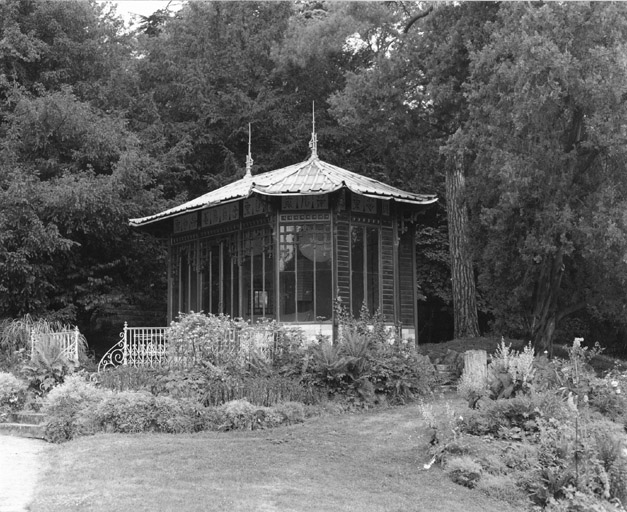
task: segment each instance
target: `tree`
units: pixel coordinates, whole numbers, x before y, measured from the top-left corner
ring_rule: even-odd
[[[368,126],[374,137],[393,148],[393,165],[407,162],[407,169],[402,175],[406,183],[413,171],[415,180],[431,186],[446,198],[447,224],[455,337],[471,337],[479,335],[473,256],[469,241],[469,226],[465,182],[473,156],[469,149],[450,145],[455,133],[464,126],[467,118],[467,107],[463,86],[470,71],[470,52],[482,46],[487,39],[490,24],[499,8],[495,3],[464,2],[425,8],[414,14],[400,10],[396,12],[396,33],[389,31],[392,42],[371,66],[349,76],[345,90],[333,99],[334,112],[343,124]],[[395,144],[388,144],[391,134],[399,135]],[[379,148],[382,144],[370,141],[370,147]]]
[[[164,286],[163,267],[159,265],[164,250],[156,242],[130,230],[127,219],[167,207],[160,185],[163,167],[145,152],[139,139],[129,131],[120,102],[109,102],[118,76],[115,69],[133,69],[128,37],[119,34],[120,22],[93,2],[8,1],[0,4],[0,175],[0,303],[0,316],[43,315],[67,321],[87,321],[101,304],[138,301],[150,295],[158,295]]]
[[[264,169],[275,148],[272,131],[283,132],[280,100],[272,84],[272,73],[275,66],[271,56],[274,46],[281,41],[291,12],[291,5],[287,3],[247,2],[191,2],[164,23],[157,35],[140,37],[140,51],[143,57],[137,64],[139,94],[145,100],[132,118],[145,117],[147,121],[139,136],[149,142],[153,155],[158,155],[173,178],[172,192],[184,190],[195,195],[223,185],[243,172],[248,137],[247,128],[249,123],[253,124],[256,171]]]
[[[124,66],[120,63],[128,54],[132,43],[129,35],[122,32],[123,21],[94,0],[55,2],[57,1],[6,0],[0,3],[0,72],[0,98],[17,85],[27,92],[37,94],[43,90],[57,90],[63,85],[72,85],[74,92],[80,99],[94,101],[101,98],[106,92],[106,88],[111,75],[115,70]]]
[[[590,3],[502,4],[492,29],[489,42],[472,55],[472,73],[467,82],[471,117],[454,141],[457,148],[474,150],[473,205],[477,227],[474,238],[482,259],[480,283],[489,293],[497,323],[520,335],[530,336],[537,350],[551,350],[555,329],[564,317],[586,308],[625,303],[627,232],[627,180],[625,176],[627,65],[623,52],[627,34],[627,9],[622,4]]]

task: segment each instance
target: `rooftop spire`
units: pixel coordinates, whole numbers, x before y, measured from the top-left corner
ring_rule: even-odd
[[[249,122],[249,134],[248,149],[248,153],[246,159],[246,166],[245,177],[252,177],[252,169],[253,161],[251,151],[251,125]]]
[[[312,102],[312,135],[311,139],[309,143],[309,147],[311,150],[311,158],[318,158],[317,149],[317,135],[315,129],[315,102]]]

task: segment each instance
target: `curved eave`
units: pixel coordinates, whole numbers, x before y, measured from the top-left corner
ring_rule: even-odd
[[[176,207],[164,211],[150,216],[138,218],[129,219],[130,226],[135,227],[140,227],[159,222],[185,214],[211,207],[226,204],[250,197],[254,184],[248,177],[221,188],[210,192]],[[229,195],[224,195],[224,189],[230,188],[236,189]],[[243,191],[237,191],[241,187]],[[213,199],[214,195],[218,198]]]
[[[438,201],[436,196],[409,193],[371,178],[360,175],[325,162],[315,157],[306,161],[273,171],[252,177],[248,176],[244,178],[171,209],[146,217],[130,219],[130,225],[134,227],[142,227],[192,212],[245,199],[255,193],[270,197],[277,197],[307,195],[320,195],[332,193],[344,188],[359,195],[388,201],[392,200],[413,205],[428,205]]]

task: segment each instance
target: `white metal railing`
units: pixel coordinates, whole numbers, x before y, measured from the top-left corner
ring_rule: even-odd
[[[129,323],[125,322],[123,331],[120,335],[121,340],[107,351],[98,365],[98,372],[110,366],[117,366],[122,365],[136,367],[160,368],[166,365],[168,361],[167,336],[168,327],[127,327]]]
[[[60,347],[62,355],[75,363],[79,363],[79,355],[80,333],[78,327],[72,330],[48,333],[35,331],[31,331],[31,361],[35,356],[36,346],[40,346],[48,344],[53,344]]]
[[[105,353],[98,366],[98,371],[121,365],[135,367],[151,368],[174,367],[183,368],[192,366],[200,361],[204,355],[187,346],[177,347],[168,343],[169,327],[131,327],[125,322],[123,330],[120,334],[120,340]],[[232,328],[220,333],[211,349],[211,359],[218,362],[229,354],[238,353],[246,360],[254,349],[270,361],[274,358],[276,351],[276,340],[274,330]]]

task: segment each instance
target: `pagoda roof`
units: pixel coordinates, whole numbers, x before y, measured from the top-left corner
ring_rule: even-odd
[[[352,192],[363,196],[386,200],[390,200],[417,205],[427,205],[437,201],[436,195],[417,194],[404,191],[371,178],[363,176],[323,161],[314,154],[308,160],[279,169],[256,175],[247,173],[245,177],[190,201],[156,214],[145,217],[130,219],[131,226],[139,227],[183,214],[247,198],[254,194],[279,197],[287,196],[327,194],[345,188]]]

